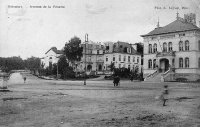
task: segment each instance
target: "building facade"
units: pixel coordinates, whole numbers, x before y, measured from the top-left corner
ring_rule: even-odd
[[[97,43],[90,41],[88,42],[83,42],[85,43],[81,44],[81,47],[83,47],[83,57],[82,55],[81,61],[77,62],[76,63],[77,66],[76,66],[75,70],[78,72],[84,72],[86,68],[86,73],[88,74],[92,73],[97,74],[103,74],[104,57],[104,47],[101,43]]]
[[[141,67],[142,69],[141,60],[141,54],[138,54],[136,50],[134,49],[134,45],[125,42],[121,42],[117,41],[119,42],[113,43],[109,42],[105,43],[105,47],[104,62],[104,70],[109,72],[111,63],[114,63],[115,68],[129,68],[131,70],[137,70],[138,73],[141,73]]]
[[[44,68],[51,67],[52,67],[53,64],[57,64],[58,61],[60,56],[63,55],[63,51],[59,50],[58,51],[56,47],[53,47],[51,48],[46,52],[44,57],[42,58],[41,59],[41,65],[45,66],[44,67]]]
[[[83,47],[83,55],[80,61],[77,61],[72,64],[71,62],[69,66],[72,66],[74,70],[77,74],[79,73],[83,73],[86,71],[87,74],[111,74],[110,66],[112,62],[113,63],[114,63],[115,68],[128,68],[131,70],[137,70],[138,73],[141,73],[142,69],[141,60],[141,54],[137,53],[136,49],[135,51],[136,46],[135,45],[124,42],[115,42],[117,43],[111,42],[102,43],[98,42],[87,41],[83,43],[82,42],[81,47]],[[58,50],[54,47],[50,48],[45,54],[45,57],[41,59],[43,66],[44,64],[44,68],[51,66],[55,63],[57,64],[58,60],[59,60],[59,56],[63,55],[63,51],[59,50]]]
[[[163,77],[165,81],[173,81],[179,79],[185,79],[190,81],[194,81],[200,79],[200,28],[196,26],[194,20],[190,20],[190,21],[187,19],[189,15],[185,16],[185,19],[181,18],[177,15],[176,20],[173,22],[163,27],[159,27],[159,23],[158,25],[155,29],[147,34],[143,35],[140,35],[143,37],[144,41],[144,61],[143,70],[144,78],[148,79],[147,78],[155,76],[157,74],[162,73]]]

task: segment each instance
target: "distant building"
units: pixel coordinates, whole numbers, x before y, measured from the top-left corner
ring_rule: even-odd
[[[72,66],[75,72],[80,73],[85,72],[85,69],[87,74],[105,74],[111,73],[110,68],[111,63],[114,63],[116,69],[117,68],[128,68],[131,70],[137,70],[138,74],[142,71],[141,60],[141,54],[138,53],[135,48],[137,47],[136,45],[127,43],[125,42],[119,42],[119,41],[115,43],[111,42],[102,43],[98,42],[87,41],[83,43],[82,42],[81,47],[83,47],[83,55],[80,61],[77,61],[72,64],[71,62],[69,66]],[[63,55],[63,51],[59,50],[55,47],[50,48],[45,54],[45,57],[41,59],[43,66],[44,64],[44,68],[49,67],[51,67],[54,63],[58,64],[57,63],[59,59],[59,56]]]
[[[185,15],[185,19],[179,17],[177,12],[177,17],[175,21],[163,27],[158,26],[152,31],[145,35],[141,35],[144,40],[144,63],[143,67],[144,67],[143,73],[145,79],[153,78],[162,73],[165,81],[172,81],[180,79],[184,79],[194,81],[200,78],[200,28],[195,25],[196,21],[193,20],[197,17],[193,14]]]
[[[136,68],[139,73],[141,72],[141,54],[138,53],[134,48],[135,46],[131,44],[125,42],[121,42],[119,41],[115,43],[109,42],[105,43],[105,47],[104,62],[104,70],[109,72],[111,63],[114,63],[115,68],[129,68],[131,70],[136,70]]]
[[[77,62],[77,69],[74,69],[80,72],[84,72],[86,68],[87,75],[88,74],[92,72],[95,74],[101,74],[103,73],[104,57],[104,47],[101,43],[91,42],[93,41],[89,41],[87,42],[83,42],[85,43],[81,44],[81,47],[83,47],[83,58],[82,56],[81,61]]]
[[[57,50],[57,48],[55,47],[50,48],[47,52],[46,52],[44,57],[41,59],[41,63],[44,67],[44,68],[48,67],[52,67],[53,64],[57,64],[58,60],[59,60],[59,56],[63,55],[63,51],[61,50]]]

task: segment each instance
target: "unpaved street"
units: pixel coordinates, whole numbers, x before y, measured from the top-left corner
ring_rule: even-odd
[[[160,95],[163,84],[159,83],[149,83],[139,82],[121,81],[121,87],[113,87],[112,81],[87,81],[87,85],[85,87],[82,81],[43,80],[29,74],[22,74],[26,75],[27,79],[26,83],[23,83],[22,75],[15,73],[11,77],[8,83],[8,87],[11,92],[0,92],[0,126],[3,127],[86,127],[95,126],[102,127],[106,126],[113,127],[115,126],[120,127],[124,126],[127,127],[139,127],[148,126],[157,127],[166,126],[175,127],[179,126],[187,127],[191,126],[196,127],[200,126],[200,84],[194,83],[165,83],[169,85],[169,101],[167,102],[167,106],[163,107],[161,101],[155,99],[156,96]]]

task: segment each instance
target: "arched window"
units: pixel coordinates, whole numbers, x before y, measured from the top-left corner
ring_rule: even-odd
[[[165,41],[163,44],[163,52],[167,52],[167,43]]]
[[[151,69],[152,67],[152,60],[150,60],[152,59],[148,60],[148,68]]]
[[[181,40],[179,43],[179,51],[183,51],[183,42]]]
[[[179,58],[179,68],[183,68],[183,58]]]
[[[153,52],[156,53],[157,51],[157,46],[156,42],[153,46]]]
[[[185,42],[185,50],[188,51],[189,51],[189,41],[187,39]]]
[[[152,53],[152,44],[149,44],[149,53]]]
[[[185,59],[185,68],[189,68],[189,58],[187,56]]]
[[[155,70],[156,66],[156,59],[154,59],[153,62],[153,67]]]
[[[172,51],[173,50],[172,47],[172,42],[169,42],[168,45],[168,51]]]

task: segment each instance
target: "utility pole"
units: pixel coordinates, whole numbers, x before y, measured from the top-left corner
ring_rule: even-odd
[[[57,81],[58,79],[58,64],[59,58],[57,62]],[[57,56],[58,59],[59,57]]]
[[[88,34],[86,32],[85,37],[85,70],[84,81],[84,85],[86,85],[86,42],[88,42]]]

